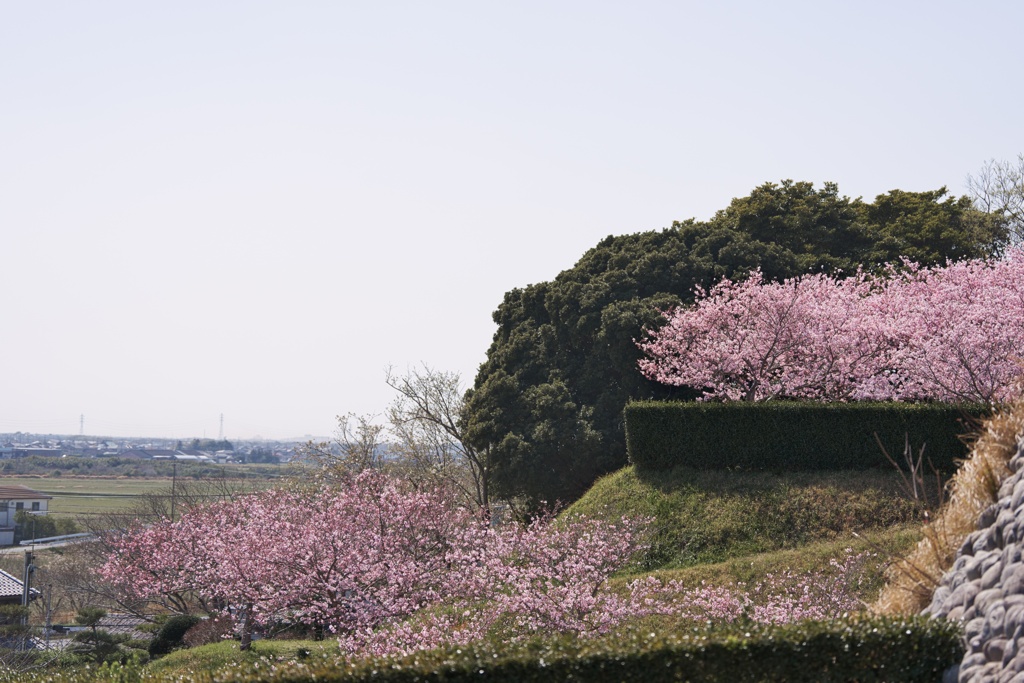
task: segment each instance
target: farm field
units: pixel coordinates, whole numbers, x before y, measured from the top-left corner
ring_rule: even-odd
[[[11,485],[22,485],[54,497],[49,504],[49,514],[77,517],[83,515],[116,512],[132,507],[140,497],[146,494],[157,494],[169,492],[172,482],[168,479],[73,478],[19,477],[5,477],[0,479],[0,483]]]
[[[143,496],[160,495],[171,496],[172,478],[64,477],[43,477],[23,476],[0,478],[0,484],[21,485],[53,496],[49,506],[50,514],[64,516],[78,517],[124,511],[133,508]],[[271,480],[245,480],[244,487],[272,485]],[[243,483],[238,481],[240,488]]]

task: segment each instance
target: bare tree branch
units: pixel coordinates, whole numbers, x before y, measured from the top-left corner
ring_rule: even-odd
[[[389,367],[386,374],[386,383],[398,393],[387,413],[395,441],[394,448],[400,459],[412,466],[413,476],[429,477],[453,485],[462,492],[467,501],[479,509],[481,514],[489,518],[491,509],[488,453],[475,448],[468,440],[462,426],[465,392],[458,373],[440,371],[424,365],[400,375]]]
[[[1008,239],[1011,247],[1024,243],[1024,153],[1018,155],[1016,160],[1007,161],[993,159],[985,162],[977,174],[969,174],[966,179],[965,186],[977,209],[1003,221],[1008,232]]]
[[[337,416],[338,426],[334,441],[317,443],[309,442],[301,448],[301,453],[320,465],[323,470],[356,473],[368,469],[377,469],[382,468],[386,449],[383,440],[385,428],[381,425],[375,424],[373,415],[357,415],[349,413]]]

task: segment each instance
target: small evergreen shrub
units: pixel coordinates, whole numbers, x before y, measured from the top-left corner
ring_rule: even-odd
[[[202,619],[196,615],[177,615],[171,617],[165,622],[155,638],[149,643],[149,655],[158,656],[166,654],[180,646],[186,633]]]

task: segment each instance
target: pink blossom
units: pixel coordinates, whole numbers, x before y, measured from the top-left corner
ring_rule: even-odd
[[[281,620],[322,627],[335,633],[344,652],[379,655],[402,654],[433,647],[470,643],[495,632],[512,641],[539,633],[572,633],[584,638],[606,634],[632,618],[670,612],[694,619],[734,620],[744,613],[761,622],[825,617],[850,608],[849,587],[841,580],[785,575],[770,577],[752,589],[703,586],[695,592],[648,577],[632,580],[624,590],[609,590],[608,580],[643,545],[647,520],[621,519],[612,523],[583,517],[555,519],[547,515],[528,524],[489,528],[444,490],[418,490],[394,478],[369,470],[333,486],[307,490],[272,490],[192,509],[177,520],[135,527],[110,540],[114,549],[100,573],[144,599],[171,593],[195,596],[210,608],[242,610],[245,625]],[[854,576],[853,564],[833,566],[837,576]]]
[[[134,528],[112,540],[114,551],[101,571],[104,576],[144,598],[173,592],[192,594],[208,605],[242,609],[255,624],[284,620],[323,627],[336,633],[344,647],[353,651],[394,652],[473,640],[499,623],[512,626],[514,632],[557,631],[588,635],[606,632],[635,612],[630,601],[604,589],[609,576],[624,565],[641,545],[640,522],[624,519],[613,524],[591,519],[555,520],[547,516],[526,526],[488,527],[443,490],[417,490],[394,478],[368,470],[337,485],[310,491],[273,490],[191,510],[178,519]],[[463,614],[457,618],[424,613],[442,608]]]
[[[1001,261],[967,261],[924,270],[910,264],[882,279],[863,275],[842,279],[811,275],[780,282],[765,282],[756,270],[744,282],[723,281],[708,292],[700,291],[693,307],[666,312],[666,324],[638,344],[647,356],[638,363],[643,374],[657,382],[700,388],[705,399],[764,400],[781,397],[823,400],[973,400],[985,402],[1006,399],[1021,370],[1021,341],[1024,337],[1024,252],[1014,249]]]

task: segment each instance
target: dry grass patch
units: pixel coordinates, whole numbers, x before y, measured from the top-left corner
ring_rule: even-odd
[[[923,538],[908,556],[893,563],[889,570],[887,583],[873,607],[879,613],[893,615],[917,614],[927,607],[944,574],[952,565],[959,547],[976,526],[982,512],[997,501],[1000,484],[1010,475],[1009,462],[1017,450],[1019,438],[1024,430],[1024,399],[1014,403],[996,411],[994,415],[983,422],[970,454],[950,482],[947,501],[933,520],[923,527]]]

